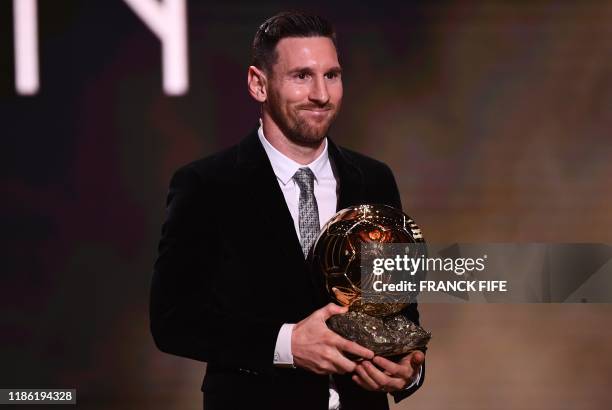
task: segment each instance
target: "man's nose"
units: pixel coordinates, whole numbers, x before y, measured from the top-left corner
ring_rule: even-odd
[[[325,78],[321,77],[315,80],[311,89],[309,97],[310,100],[322,105],[326,104],[329,100],[329,95]]]

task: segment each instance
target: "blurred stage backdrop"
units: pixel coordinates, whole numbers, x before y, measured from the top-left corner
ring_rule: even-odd
[[[148,329],[148,293],[169,178],[178,166],[236,143],[257,124],[258,108],[245,91],[251,39],[258,25],[269,16],[288,7],[318,12],[332,20],[338,31],[345,90],[343,110],[330,134],[341,144],[387,162],[395,172],[405,209],[422,227],[429,242],[612,242],[612,143],[612,3],[603,1],[473,2],[221,2],[187,1],[183,20],[180,1],[145,1],[7,0],[0,3],[0,130],[2,262],[0,310],[0,388],[77,388],[78,407],[96,409],[200,409],[203,364],[157,352]],[[395,409],[604,409],[612,399],[612,334],[610,305],[453,305],[421,305],[423,323],[434,335],[428,355],[427,381],[422,389]]]

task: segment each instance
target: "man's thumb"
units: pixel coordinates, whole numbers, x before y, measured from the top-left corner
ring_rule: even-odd
[[[346,313],[348,311],[348,307],[346,306],[339,306],[333,303],[330,303],[321,309],[322,317],[324,321],[326,320],[333,315]]]
[[[421,365],[424,362],[425,358],[425,354],[418,350],[413,353],[411,360],[412,363],[411,363],[413,367]]]

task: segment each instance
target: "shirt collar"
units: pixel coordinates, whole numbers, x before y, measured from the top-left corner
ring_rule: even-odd
[[[324,148],[321,154],[314,160],[310,163],[305,165],[300,164],[285,155],[279,151],[265,138],[262,125],[260,119],[260,125],[258,131],[258,135],[264,149],[271,163],[274,173],[284,186],[290,181],[297,170],[302,167],[306,167],[310,168],[314,175],[315,179],[318,183],[323,179],[334,178],[329,159],[328,150],[328,142],[326,137],[324,140]]]

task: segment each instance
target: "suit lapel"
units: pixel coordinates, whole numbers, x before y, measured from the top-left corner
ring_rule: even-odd
[[[326,303],[327,298],[322,292],[324,288],[320,274],[308,268],[296,233],[293,220],[267,155],[259,140],[257,130],[255,130],[240,143],[237,161],[238,175],[244,182],[243,188],[248,202],[253,205],[253,211],[269,229],[272,236],[270,243],[274,242],[287,257],[288,265],[294,274],[308,277],[315,291],[313,295],[315,303],[319,305]],[[337,211],[352,205],[360,203],[363,197],[363,186],[361,172],[333,142],[328,137],[328,152],[336,173],[338,186],[338,193]]]
[[[339,186],[338,192],[339,192],[336,212],[350,206],[358,204],[363,201],[364,191],[363,177],[361,171],[347,156],[340,148],[336,146],[330,138],[328,138],[328,150],[330,158],[337,174],[337,182]]]
[[[292,267],[304,265],[304,257],[295,229],[293,220],[269,160],[255,130],[240,143],[237,162],[240,177],[243,178],[246,197],[247,202],[253,205],[258,217],[268,226],[281,250],[288,258]]]

